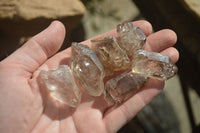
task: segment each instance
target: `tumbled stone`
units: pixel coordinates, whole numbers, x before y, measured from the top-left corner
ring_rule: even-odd
[[[72,50],[71,55],[71,68],[74,74],[83,87],[84,88],[85,88],[90,95],[95,96],[99,96],[103,93],[104,87],[103,79],[104,77],[104,73],[103,66],[102,66],[94,52],[87,46],[79,43],[73,43],[71,47]]]
[[[138,27],[134,27],[131,22],[125,22],[123,23],[118,25],[117,27],[117,31],[119,39],[118,38],[119,42],[119,46],[126,51],[129,56],[131,57],[138,51],[136,50],[143,49],[144,49],[146,40],[146,37],[142,30]]]
[[[40,75],[49,91],[50,95],[55,98],[55,99],[72,107],[76,107],[80,104],[81,100],[81,93],[75,82],[75,80],[71,70],[67,65],[60,65],[62,66],[58,66],[58,67],[48,71],[41,71]]]
[[[134,94],[143,87],[145,82],[147,79],[147,78],[141,75],[132,73],[133,72],[126,72],[124,73],[119,75],[107,81],[105,85],[105,94],[104,96],[108,103],[111,104],[116,103],[120,103],[132,96]]]
[[[178,68],[173,64],[168,56],[165,56],[159,53],[151,52],[143,50],[138,50],[137,53],[137,57],[136,55],[132,70],[133,73],[138,73],[145,76],[155,78],[162,80],[165,80],[170,78],[174,76],[177,72]]]
[[[91,40],[92,46],[92,48],[95,53],[104,67],[105,71],[106,71],[106,75],[108,75],[114,71],[117,71],[125,69],[130,68],[131,64],[131,62],[127,55],[125,51],[119,47],[117,40],[112,36],[108,36],[108,37],[97,39]]]

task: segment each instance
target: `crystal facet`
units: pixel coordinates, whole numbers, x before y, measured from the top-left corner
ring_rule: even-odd
[[[173,64],[168,56],[165,56],[159,53],[151,52],[143,50],[138,50],[137,53],[137,57],[135,57],[135,60],[133,65],[132,72],[141,74],[142,75],[149,77],[156,78],[161,80],[165,80],[170,78],[174,76],[178,70],[176,66]]]
[[[75,82],[75,80],[71,70],[67,65],[62,65],[58,67],[48,71],[41,71],[40,75],[49,91],[51,96],[58,100],[59,101],[68,105],[72,107],[77,107],[81,101],[81,93]]]
[[[129,56],[133,56],[134,53],[136,53],[136,51],[140,49],[144,49],[146,40],[146,37],[142,30],[138,27],[134,27],[131,22],[125,22],[123,23],[118,25],[117,27],[117,31],[119,38],[119,46],[126,51]]]
[[[87,46],[79,43],[73,43],[71,47],[72,48],[71,57],[71,68],[74,74],[80,82],[82,86],[86,89],[89,94],[93,96],[99,96],[103,93],[104,87],[103,79],[104,77],[104,71],[102,66],[94,52]]]
[[[105,98],[111,105],[114,101],[114,103],[120,103],[127,99],[134,94],[140,89],[142,88],[144,84],[147,79],[147,78],[138,74],[135,74],[131,72],[125,72],[125,73],[118,75],[118,76],[111,79],[106,82],[105,87]]]
[[[101,39],[97,39],[91,40],[92,46],[92,48],[97,56],[104,67],[106,72],[106,75],[110,75],[108,73],[109,70],[111,72],[125,69],[130,68],[131,64],[131,62],[127,55],[125,51],[119,47],[117,40],[113,36],[109,36]]]

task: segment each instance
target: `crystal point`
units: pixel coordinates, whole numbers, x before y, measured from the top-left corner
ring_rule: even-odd
[[[147,78],[141,75],[132,73],[133,72],[126,72],[124,73],[119,75],[107,81],[105,85],[105,98],[108,102],[108,103],[112,104],[113,102],[116,103],[120,103],[127,99],[134,94],[143,87],[144,84]]]
[[[67,65],[62,65],[58,67],[48,71],[41,71],[40,75],[49,91],[51,96],[58,100],[59,101],[68,105],[72,107],[76,107],[80,104],[81,100],[81,93],[75,82],[74,76],[73,75],[70,69]]]
[[[72,47],[72,51],[71,56],[72,54],[71,61],[71,68],[74,74],[77,78],[81,84],[87,91],[90,95],[95,96],[99,96],[103,93],[104,87],[103,81],[104,75],[104,71],[102,66],[94,52],[87,46],[79,43],[73,43],[71,49]]]
[[[137,73],[144,75],[148,77],[156,78],[161,80],[165,80],[170,78],[174,76],[177,72],[177,67],[173,64],[168,56],[165,56],[159,53],[151,52],[143,50],[138,50],[137,52],[137,56],[134,58],[135,60],[133,65],[132,72]]]
[[[131,22],[125,22],[123,23],[118,25],[117,27],[117,31],[119,38],[119,43],[120,47],[126,51],[129,56],[133,56],[133,55],[136,51],[140,49],[144,49],[146,40],[146,37],[142,30],[138,27],[134,27]]]
[[[97,56],[104,67],[106,69],[111,71],[116,71],[126,69],[130,67],[131,66],[131,62],[127,55],[125,51],[119,47],[117,40],[113,36],[109,36],[104,38],[91,40],[92,46],[92,48]]]

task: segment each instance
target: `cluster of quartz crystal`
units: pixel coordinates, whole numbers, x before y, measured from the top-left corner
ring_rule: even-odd
[[[42,71],[41,76],[46,86],[49,90],[50,94],[59,101],[69,105],[69,106],[76,107],[80,104],[81,100],[81,92],[77,84],[78,83],[87,91],[89,95],[94,96],[99,96],[103,94],[105,98],[109,104],[120,103],[132,96],[134,94],[143,87],[148,77],[164,80],[168,79],[175,75],[177,71],[177,67],[170,61],[169,57],[162,55],[158,53],[146,51],[144,49],[145,45],[146,37],[140,28],[134,26],[129,22],[125,22],[117,26],[117,30],[118,38],[111,36],[91,40],[92,48],[89,48],[88,46],[78,43],[72,43],[71,50],[71,69],[66,65],[59,66],[53,70],[47,71]]]

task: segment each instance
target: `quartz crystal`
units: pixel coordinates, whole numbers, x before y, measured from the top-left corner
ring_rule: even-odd
[[[72,50],[71,55],[71,68],[74,74],[77,78],[81,84],[87,91],[90,95],[95,96],[99,96],[103,93],[104,87],[103,79],[104,77],[104,73],[103,66],[102,66],[94,52],[87,46],[79,43],[73,43],[71,47]]]
[[[71,70],[67,65],[62,65],[58,67],[48,71],[41,71],[40,75],[49,91],[51,96],[58,100],[59,101],[68,105],[72,107],[77,107],[81,101],[81,93],[75,82],[75,80]]]
[[[127,99],[134,94],[141,88],[142,88],[147,78],[141,75],[130,72],[125,72],[107,81],[105,85],[105,92],[104,96],[107,101],[111,104],[116,103],[120,103]]]
[[[164,80],[168,79],[172,77],[176,74],[177,70],[178,70],[176,66],[173,64],[168,56],[165,56],[159,53],[151,52],[143,50],[138,50],[137,53],[137,57],[136,55],[132,70],[133,73],[138,73],[145,76],[155,78],[162,80]]]
[[[109,36],[101,39],[97,39],[91,40],[92,46],[92,48],[97,56],[104,67],[106,72],[106,75],[110,75],[109,74],[108,70],[109,71],[111,72],[125,69],[130,68],[131,64],[131,62],[126,53],[126,51],[125,51],[119,47],[117,40],[113,36]]]
[[[155,78],[161,80],[165,80],[170,78],[174,76],[177,72],[177,68],[171,61],[168,56],[165,56],[159,53],[151,52],[144,50],[145,45],[146,37],[140,28],[132,26],[133,23],[125,22],[117,26],[117,30],[118,38],[112,36],[108,36],[103,38],[99,38],[91,40],[92,49],[85,45],[78,43],[73,43],[71,47],[71,69],[67,66],[59,66],[59,67],[49,71],[42,71],[41,76],[50,92],[51,95],[58,100],[69,105],[73,107],[77,107],[81,100],[81,94],[77,86],[78,83],[87,91],[89,95],[94,96],[100,96],[104,91],[104,96],[109,104],[120,103],[129,98],[139,90],[143,87],[148,77]],[[77,81],[75,83],[75,78]]]
[[[131,22],[125,22],[123,23],[118,25],[117,28],[117,32],[119,37],[118,41],[119,39],[119,46],[126,51],[128,55],[132,57],[136,51],[140,49],[144,49],[146,40],[146,37],[142,30],[138,27],[134,27]]]

